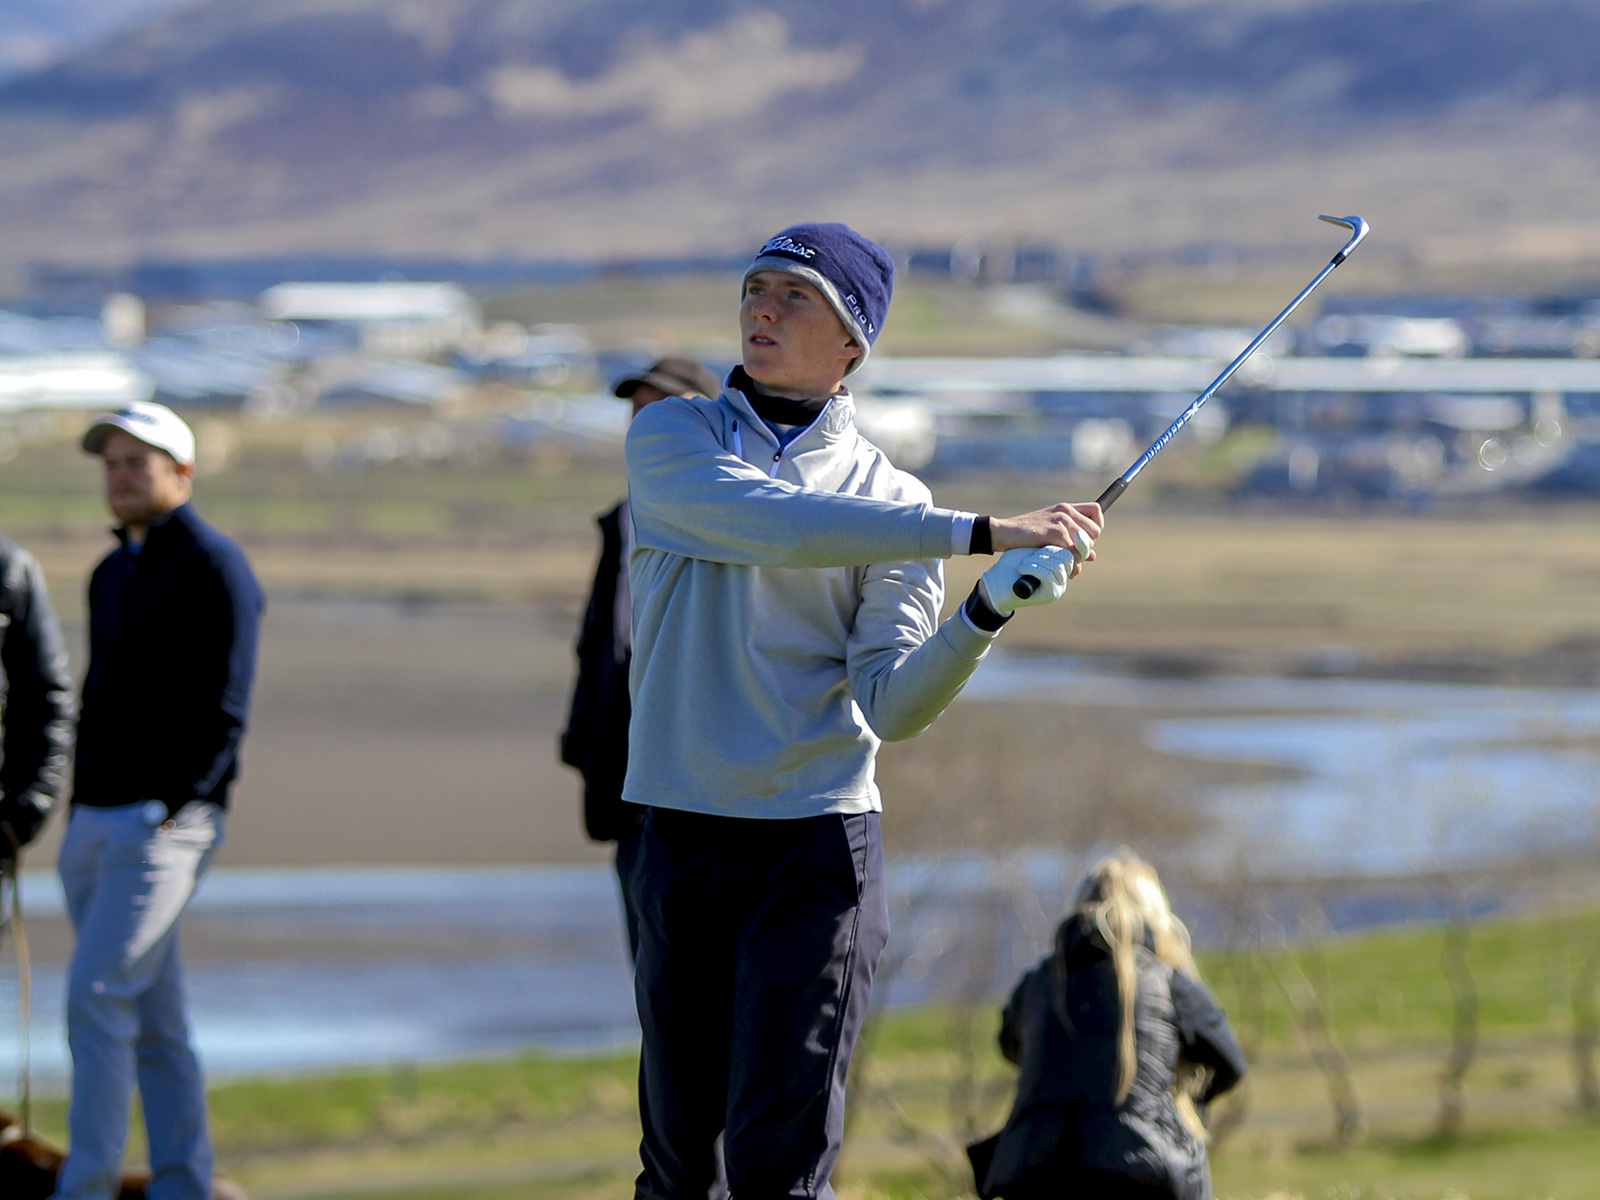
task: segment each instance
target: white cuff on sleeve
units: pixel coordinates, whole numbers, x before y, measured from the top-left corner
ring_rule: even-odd
[[[971,549],[972,531],[978,514],[966,512],[956,511],[952,525],[951,546],[953,556],[970,555]]]

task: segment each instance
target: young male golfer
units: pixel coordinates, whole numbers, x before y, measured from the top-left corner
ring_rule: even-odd
[[[65,771],[73,711],[68,658],[38,564],[21,546],[0,536],[0,866],[11,863],[44,825],[59,795]]]
[[[739,317],[743,359],[718,399],[666,398],[636,416],[625,442],[632,522],[633,712],[624,799],[647,808],[631,879],[640,927],[634,983],[643,1037],[639,1096],[644,1133],[636,1195],[647,1200],[704,1198],[716,1174],[715,1140],[722,1134],[727,1186],[738,1200],[832,1196],[829,1177],[841,1145],[845,1076],[888,930],[873,762],[880,740],[911,738],[930,725],[960,690],[1015,607],[1059,600],[1078,566],[1068,549],[1076,532],[1098,537],[1102,517],[1096,504],[1060,505],[1005,520],[934,507],[928,490],[859,435],[843,379],[866,359],[890,304],[893,263],[880,247],[838,223],[791,226],[766,244],[745,274]],[[940,624],[943,557],[1005,551],[956,614]],[[1026,572],[1043,585],[1021,602],[1011,587]]]
[[[73,1068],[68,1154],[58,1181],[58,1200],[111,1200],[117,1191],[132,1088],[137,1080],[148,1134],[152,1200],[208,1200],[213,1182],[202,1073],[190,1044],[178,934],[178,920],[223,837],[223,820],[250,699],[263,595],[240,548],[201,520],[190,503],[194,435],[177,414],[158,404],[136,403],[96,419],[83,437],[82,448],[103,458],[106,492],[120,544],[96,567],[89,586],[90,656],[82,693],[71,812],[59,866],[77,942],[68,978],[67,1021]]]

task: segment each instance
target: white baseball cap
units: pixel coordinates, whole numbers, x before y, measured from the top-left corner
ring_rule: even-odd
[[[120,430],[151,446],[166,452],[180,465],[192,465],[195,460],[195,436],[188,424],[171,409],[161,404],[134,400],[118,410],[97,416],[84,434],[81,443],[83,449],[90,454],[100,454],[108,437],[113,431]]]

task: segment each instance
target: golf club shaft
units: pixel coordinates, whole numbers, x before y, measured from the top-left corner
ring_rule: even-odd
[[[1353,236],[1300,292],[1190,404],[1121,476],[1113,481],[1100,495],[1097,502],[1103,511],[1115,503],[1132,481],[1174,436],[1227,381],[1366,236],[1370,226],[1359,217],[1331,218],[1324,216],[1319,220],[1351,228]],[[1038,579],[1025,575],[1013,585],[1013,592],[1021,599],[1030,598],[1040,585]]]

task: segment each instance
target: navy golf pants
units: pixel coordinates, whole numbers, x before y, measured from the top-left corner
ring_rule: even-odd
[[[704,1200],[717,1177],[715,1142],[721,1133],[728,1189],[736,1200],[788,1197],[831,1200],[830,1175],[841,1148],[847,1066],[870,1001],[872,976],[889,934],[878,814],[830,815],[791,820],[736,819],[652,808],[641,827],[631,882],[640,932],[634,984],[643,1037],[640,1077],[642,1171],[635,1187],[638,1200]]]

